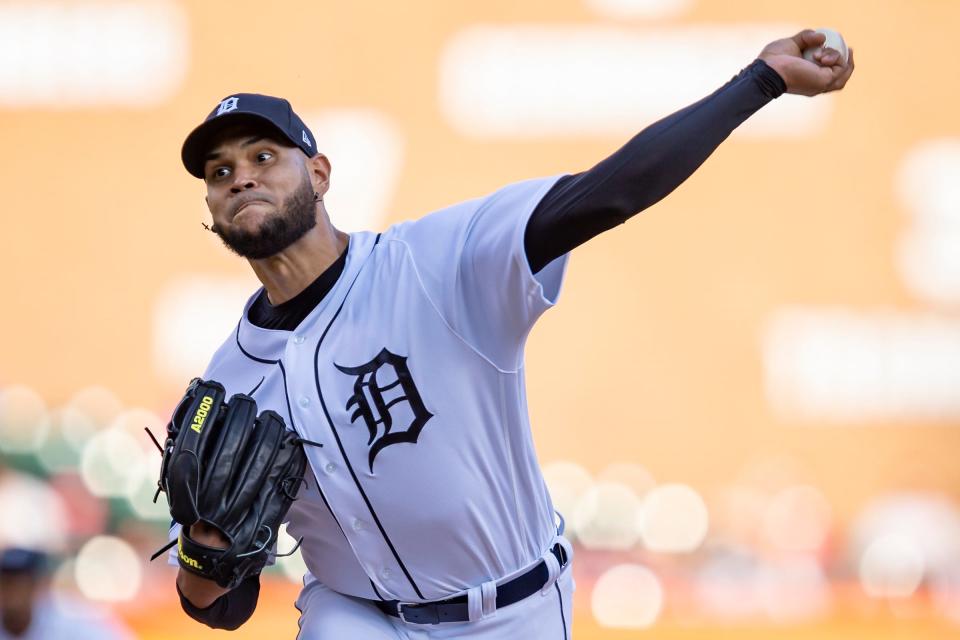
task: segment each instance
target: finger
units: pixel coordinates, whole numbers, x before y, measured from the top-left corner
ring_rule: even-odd
[[[826,35],[815,31],[811,29],[805,29],[792,37],[792,39],[801,51],[809,48],[822,46],[826,40]]]
[[[846,65],[838,67],[838,71],[836,76],[830,85],[829,91],[832,91],[842,89],[846,84],[853,72],[855,65],[853,58],[853,49],[849,49],[848,54],[848,59]]]
[[[824,48],[821,53],[819,62],[825,66],[834,66],[841,62],[842,55],[837,50],[829,48]]]
[[[853,55],[853,49],[851,48],[848,53],[848,60],[838,80],[839,84],[839,88],[842,88],[847,82],[853,73],[855,66]]]

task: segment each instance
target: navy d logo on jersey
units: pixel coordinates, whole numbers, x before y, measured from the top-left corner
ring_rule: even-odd
[[[351,417],[351,423],[362,417],[369,431],[369,465],[372,473],[374,460],[379,452],[389,445],[405,442],[415,444],[424,426],[433,415],[426,409],[406,364],[406,357],[396,355],[384,348],[369,362],[352,368],[333,363],[341,372],[356,377],[354,384],[354,394],[348,399],[345,408],[357,407]],[[397,430],[396,425],[404,425]]]

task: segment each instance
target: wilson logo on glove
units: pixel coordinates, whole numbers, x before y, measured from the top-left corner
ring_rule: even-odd
[[[199,563],[198,561],[188,556],[184,553],[183,548],[182,536],[178,538],[178,556],[181,561],[198,570],[202,571],[203,567]]]

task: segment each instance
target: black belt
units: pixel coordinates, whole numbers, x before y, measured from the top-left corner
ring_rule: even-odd
[[[371,601],[385,613],[411,623],[422,624],[435,624],[447,622],[462,622],[469,621],[468,598],[466,594],[447,599],[425,603],[402,603],[396,600],[390,601]],[[496,606],[498,610],[524,599],[543,588],[549,577],[549,571],[545,562],[542,561],[525,573],[497,587]],[[558,543],[550,550],[563,568],[567,561],[566,550]]]

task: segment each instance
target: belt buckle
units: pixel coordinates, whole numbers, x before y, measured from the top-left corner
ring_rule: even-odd
[[[438,608],[435,604],[425,603],[398,603],[397,608],[398,616],[405,624],[429,624],[431,625],[440,624],[440,617]],[[417,609],[419,613],[423,613],[429,608],[433,614],[430,620],[407,620],[404,613],[405,606]]]

